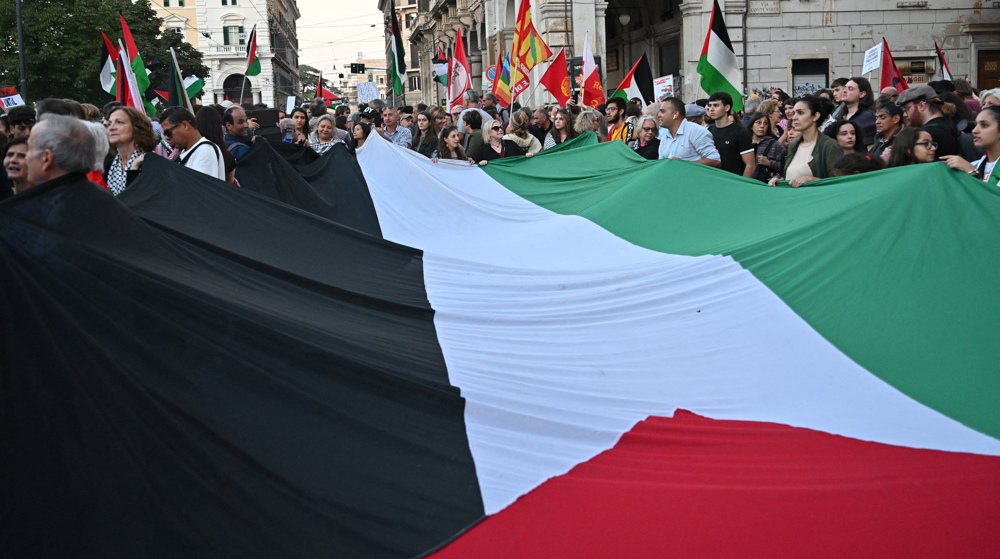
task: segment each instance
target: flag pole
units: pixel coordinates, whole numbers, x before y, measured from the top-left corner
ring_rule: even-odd
[[[179,89],[180,89],[179,93],[184,103],[185,108],[193,112],[193,106],[187,93],[180,67],[177,61],[176,55],[173,47],[170,47],[170,52],[173,63],[177,73],[177,77],[180,81]]]
[[[238,104],[242,104],[244,95],[245,86],[249,78],[244,73],[244,79],[241,86],[241,92],[239,102]]]

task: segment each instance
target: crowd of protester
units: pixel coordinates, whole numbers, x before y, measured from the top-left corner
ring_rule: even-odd
[[[595,109],[578,105],[502,108],[494,95],[466,91],[462,105],[449,112],[425,105],[394,107],[379,99],[354,107],[342,104],[331,110],[319,99],[286,115],[262,105],[224,103],[202,106],[165,108],[152,120],[142,111],[111,101],[102,108],[68,99],[44,99],[32,107],[16,107],[0,117],[0,148],[5,172],[0,197],[7,197],[63,175],[82,175],[118,196],[140,174],[145,156],[154,153],[234,185],[236,162],[251,155],[254,144],[267,133],[255,116],[273,115],[273,137],[322,154],[341,142],[350,150],[360,149],[375,136],[436,161],[454,160],[482,166],[498,158],[536,155],[591,131],[603,142],[621,142],[643,159],[679,159],[705,165],[773,185],[785,179],[793,188],[823,178],[939,161],[985,181],[991,177],[1000,152],[1000,89],[976,91],[967,80],[942,81],[898,91],[888,86],[876,96],[867,78],[834,79],[831,87],[796,99],[773,87],[770,99],[753,95],[744,100],[743,112],[734,113],[732,96],[720,92],[688,104],[675,96],[643,107],[640,101],[614,97]]]

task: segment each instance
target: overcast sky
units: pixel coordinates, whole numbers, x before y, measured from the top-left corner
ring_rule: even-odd
[[[364,58],[385,58],[384,32],[381,13],[376,0],[298,0],[297,4],[302,17],[297,22],[297,31],[299,42],[299,62],[319,69],[325,72],[331,72],[335,63],[338,71],[342,71],[342,66],[356,60],[359,52],[364,52]]]

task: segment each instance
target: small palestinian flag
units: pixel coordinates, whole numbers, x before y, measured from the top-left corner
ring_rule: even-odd
[[[391,10],[391,38],[390,65],[389,72],[394,92],[398,95],[403,93],[403,85],[406,74],[405,54],[400,27],[395,7],[395,1],[390,2]]]
[[[447,87],[447,83],[449,59],[439,45],[439,54],[432,60],[433,66],[434,79],[443,85]]]
[[[251,31],[247,45],[247,66],[244,74],[247,76],[255,76],[261,74],[261,65],[257,53],[257,45],[256,24]]]
[[[638,97],[642,102],[643,106],[655,101],[652,75],[646,54],[645,52],[622,81],[618,88],[611,96],[623,98],[627,102]]]
[[[117,50],[102,30],[102,37],[104,42],[102,46],[100,78],[102,89],[108,93],[114,95],[116,87],[116,62],[118,55]]]
[[[738,112],[743,108],[743,84],[742,77],[734,50],[724,21],[721,8],[716,0],[713,7],[709,29],[697,67],[697,71],[701,78],[701,86],[703,90],[710,94],[721,92],[729,93],[733,99],[732,111]]]
[[[936,40],[934,40],[936,53],[942,76],[942,79],[947,80],[952,80],[952,76],[949,68],[945,59],[943,52],[940,48]]]

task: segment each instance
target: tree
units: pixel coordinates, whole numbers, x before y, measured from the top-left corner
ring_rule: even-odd
[[[299,74],[302,91],[303,99],[308,101],[314,98],[317,94],[316,87],[319,77],[320,71],[312,66],[301,64],[299,66]],[[338,88],[332,86],[330,81],[324,77],[323,82],[323,87],[342,97]]]
[[[29,97],[31,101],[49,97],[70,98],[100,106],[113,98],[101,89],[99,75],[100,55],[103,41],[100,31],[104,31],[115,45],[122,34],[118,10],[126,19],[144,62],[153,64],[150,83],[155,86],[167,80],[169,47],[174,47],[183,74],[208,78],[209,69],[202,64],[202,55],[175,32],[161,33],[161,22],[147,0],[58,0],[31,0],[23,3],[22,7]],[[14,2],[1,2],[0,7],[0,85],[16,85],[20,81]]]

